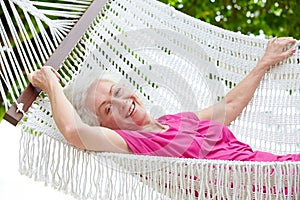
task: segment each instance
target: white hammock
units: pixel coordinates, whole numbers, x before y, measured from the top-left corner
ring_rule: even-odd
[[[64,82],[71,92],[70,101],[76,94],[76,89],[88,75],[108,70],[121,76],[121,81],[134,89],[146,105],[151,114],[155,117],[168,113],[199,110],[219,100],[254,67],[264,51],[267,41],[221,29],[188,16],[175,10],[171,7],[154,0],[111,0],[105,7],[66,59],[59,71]],[[170,158],[93,152],[79,150],[69,145],[58,131],[51,115],[50,105],[47,97],[39,97],[31,107],[22,121],[22,133],[20,153],[20,172],[28,176],[71,194],[80,199],[266,199],[300,199],[300,162],[248,162]],[[248,144],[254,149],[279,154],[300,153],[300,93],[299,68],[300,56],[298,47],[296,54],[266,74],[252,100],[240,116],[230,127],[232,131],[239,140]],[[5,66],[1,72],[1,79],[12,93],[18,90],[13,81],[26,82],[18,66],[14,65],[14,53],[8,50],[9,42],[1,47],[1,66]],[[30,71],[35,70],[36,62],[21,63]],[[53,50],[52,46],[40,62],[38,66],[42,65]],[[1,84],[1,94],[6,106],[10,106]],[[86,2],[74,1],[72,11]],[[19,6],[28,5],[29,1],[20,1]],[[6,30],[1,26],[1,40]],[[10,6],[19,1],[9,0]],[[16,71],[10,76],[9,68]],[[9,65],[5,65],[5,60],[9,60]],[[23,6],[24,13],[28,6]],[[30,60],[30,55],[23,58]],[[11,94],[15,101],[17,96]],[[2,8],[6,6],[1,2]],[[17,44],[18,48],[23,45]]]

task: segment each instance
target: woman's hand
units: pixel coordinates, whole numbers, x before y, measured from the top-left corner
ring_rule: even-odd
[[[261,60],[268,68],[279,63],[289,57],[295,53],[296,49],[294,48],[287,48],[290,46],[294,45],[296,42],[296,40],[291,37],[283,37],[279,38],[275,37],[275,38],[270,39],[264,55]]]
[[[225,96],[223,100],[207,108],[197,112],[196,113],[200,120],[216,120],[228,125],[239,115],[252,98],[256,89],[264,75],[270,67],[279,63],[287,58],[297,51],[293,48],[288,48],[288,46],[295,44],[296,40],[290,37],[283,37],[281,38],[274,38],[269,41],[264,55],[260,61],[240,83],[236,86]]]
[[[40,69],[29,74],[28,77],[29,81],[31,82],[33,86],[38,88],[46,92],[47,93],[49,92],[53,84],[55,84],[59,83],[60,76],[59,75],[55,69],[49,66],[45,66]]]

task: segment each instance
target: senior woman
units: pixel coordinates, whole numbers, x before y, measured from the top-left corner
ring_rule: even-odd
[[[53,68],[47,66],[29,74],[29,79],[33,86],[38,87],[48,94],[50,101],[54,120],[58,128],[68,142],[76,147],[89,150],[122,153],[177,157],[231,160],[271,161],[300,160],[300,154],[276,155],[267,152],[253,151],[250,146],[237,140],[226,126],[236,119],[251,99],[263,76],[270,67],[279,63],[295,53],[295,48],[286,48],[295,44],[296,40],[290,37],[282,37],[269,40],[265,53],[256,66],[242,81],[227,94],[223,100],[200,111],[188,112],[166,115],[156,119],[149,116],[142,102],[136,95],[126,88],[113,81],[105,79],[96,80],[89,87],[84,102],[85,109],[96,116],[97,126],[87,124],[83,122],[65,95],[59,82],[59,76]]]

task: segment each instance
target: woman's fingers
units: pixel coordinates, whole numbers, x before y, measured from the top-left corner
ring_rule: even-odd
[[[295,38],[289,37],[283,37],[279,38],[275,37],[276,38],[272,38],[270,41],[271,44],[278,45],[278,46],[287,47],[288,45],[292,45],[291,46],[295,44],[297,40],[293,39]]]
[[[285,52],[290,52],[291,49],[291,52],[295,52],[296,49],[292,46],[296,44],[296,42],[298,41],[291,37],[282,37],[278,38],[277,37],[273,38],[269,41],[268,46],[275,48],[275,52],[277,49],[278,53]]]
[[[294,45],[296,42],[296,40],[292,38],[288,38],[284,39],[278,41],[280,42],[285,46],[290,45]]]
[[[295,49],[288,49],[288,50],[281,52],[283,53],[279,56],[283,58],[279,60],[284,60],[291,56],[295,53]]]
[[[291,48],[287,50],[286,49],[287,57],[293,56],[292,55],[296,52],[296,48]]]
[[[271,38],[268,42],[268,45],[275,43],[275,40],[276,42],[278,38],[277,37],[273,37],[275,38]]]
[[[28,77],[29,80],[33,85],[35,81],[34,82],[37,71],[34,71],[30,73],[29,72]]]
[[[56,76],[60,81],[61,77],[59,73],[53,68],[51,68],[51,70]]]
[[[267,63],[268,63],[268,66],[272,66],[277,64],[282,61],[293,55],[296,51],[294,45],[298,41],[291,37],[282,37],[278,38],[276,37],[269,40],[265,53],[262,59]]]
[[[60,78],[60,76],[56,70],[50,66],[45,66],[40,69],[35,71],[28,74],[28,78],[31,83],[33,86],[38,88],[47,92],[51,84],[49,83],[54,82],[59,82]]]
[[[28,76],[29,81],[32,82],[32,73],[29,73]]]
[[[49,69],[55,74],[59,81],[61,78],[60,74],[52,67],[50,66],[45,66],[42,68],[46,68]]]

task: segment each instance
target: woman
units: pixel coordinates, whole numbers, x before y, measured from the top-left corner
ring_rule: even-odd
[[[254,153],[249,146],[238,141],[236,139],[226,126],[236,119],[251,99],[263,76],[270,67],[284,60],[297,51],[293,48],[286,48],[296,43],[296,40],[290,37],[284,37],[282,38],[274,38],[269,41],[264,55],[255,68],[233,89],[228,93],[222,101],[200,111],[180,113],[173,115],[165,115],[156,120],[150,117],[147,113],[140,99],[129,90],[112,81],[103,79],[95,81],[88,89],[84,102],[86,108],[90,113],[94,113],[99,126],[92,126],[84,123],[75,111],[73,107],[64,94],[58,80],[59,80],[57,72],[50,67],[44,67],[39,70],[32,73],[28,76],[31,83],[36,87],[40,88],[48,94],[52,108],[53,116],[57,126],[68,142],[79,148],[96,151],[143,154],[147,155],[170,156],[177,157],[234,160],[271,161],[300,160],[300,155],[291,155],[277,156],[269,153],[256,151]]]

